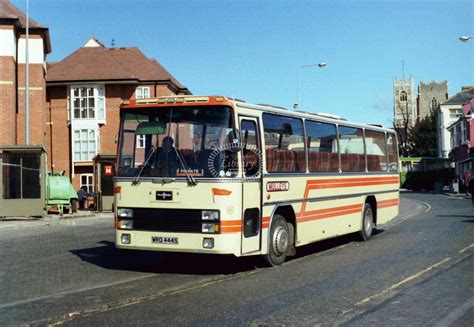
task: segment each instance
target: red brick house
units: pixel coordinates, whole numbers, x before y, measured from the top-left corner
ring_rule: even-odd
[[[0,120],[2,124],[0,131],[0,145],[20,145],[25,143],[25,100],[26,34],[26,15],[7,0],[0,0]],[[43,145],[46,140],[44,132],[46,120],[46,104],[45,100],[46,90],[45,84],[46,64],[46,55],[51,52],[51,43],[48,29],[30,18],[29,23],[29,75],[30,105],[30,144]]]
[[[92,37],[85,45],[58,63],[49,63],[46,81],[47,92],[46,99],[47,116],[50,123],[46,131],[49,141],[46,148],[48,154],[50,169],[56,172],[64,170],[70,176],[75,188],[85,186],[92,192],[94,183],[92,158],[98,154],[115,154],[119,124],[119,107],[122,100],[132,98],[143,98],[179,94],[190,94],[189,90],[179,82],[154,59],[147,58],[137,47],[123,48],[108,48]]]
[[[32,19],[28,19],[28,42],[26,37],[27,25],[26,15],[7,0],[0,0],[0,119],[1,123],[0,134],[0,216],[15,216],[42,215],[45,204],[46,158],[44,151],[46,139],[45,131],[46,123],[46,88],[45,84],[46,64],[46,57],[51,51],[49,30]],[[29,120],[28,129],[29,141],[26,145],[25,123],[26,91],[26,65],[27,61],[29,69],[28,93],[29,97]],[[28,60],[26,53],[28,43]]]

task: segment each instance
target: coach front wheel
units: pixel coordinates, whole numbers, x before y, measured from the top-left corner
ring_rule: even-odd
[[[268,253],[265,257],[267,263],[272,266],[276,266],[280,265],[285,261],[288,254],[290,241],[289,238],[290,236],[288,224],[283,216],[276,214],[274,217],[271,227],[269,238],[269,246]]]

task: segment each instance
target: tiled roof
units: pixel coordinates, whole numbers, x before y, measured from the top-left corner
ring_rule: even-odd
[[[155,60],[147,58],[137,47],[127,48],[86,47],[82,47],[70,55],[60,62],[56,63],[50,67],[47,73],[47,82],[52,83],[78,81],[111,81],[134,80],[139,82],[148,81],[157,81],[170,82],[184,92],[188,92],[185,86],[180,83],[165,69]]]
[[[474,86],[472,87],[467,89],[463,91],[458,93],[451,97],[446,101],[441,104],[443,105],[447,105],[464,104],[471,99],[474,98]]]
[[[9,0],[0,0],[0,20],[5,19],[19,19],[20,23],[22,27],[26,27],[26,14],[24,13],[15,6],[11,4]],[[34,21],[30,16],[29,21],[29,27],[32,28],[47,28]]]
[[[26,14],[24,13],[10,2],[9,0],[0,0],[0,23],[14,24],[15,28],[26,30]],[[29,17],[29,29],[30,33],[39,34],[43,37],[44,45],[46,55],[52,51],[50,37],[48,28],[38,23],[34,20]]]

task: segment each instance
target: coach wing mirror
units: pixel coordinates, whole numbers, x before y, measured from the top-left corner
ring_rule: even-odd
[[[166,123],[157,121],[149,121],[147,122],[143,122],[138,125],[135,134],[140,135],[147,135],[162,134],[166,134],[167,132]]]
[[[229,133],[228,138],[229,145],[230,151],[231,151],[235,153],[239,152],[241,149],[241,141],[240,132],[238,129],[234,129]]]

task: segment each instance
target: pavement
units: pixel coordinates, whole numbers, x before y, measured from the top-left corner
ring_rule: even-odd
[[[16,228],[29,227],[41,227],[64,223],[73,219],[103,218],[109,218],[113,217],[113,212],[98,212],[87,210],[80,210],[75,213],[59,215],[60,214],[49,214],[42,217],[15,216],[17,217],[0,217],[0,229]]]

